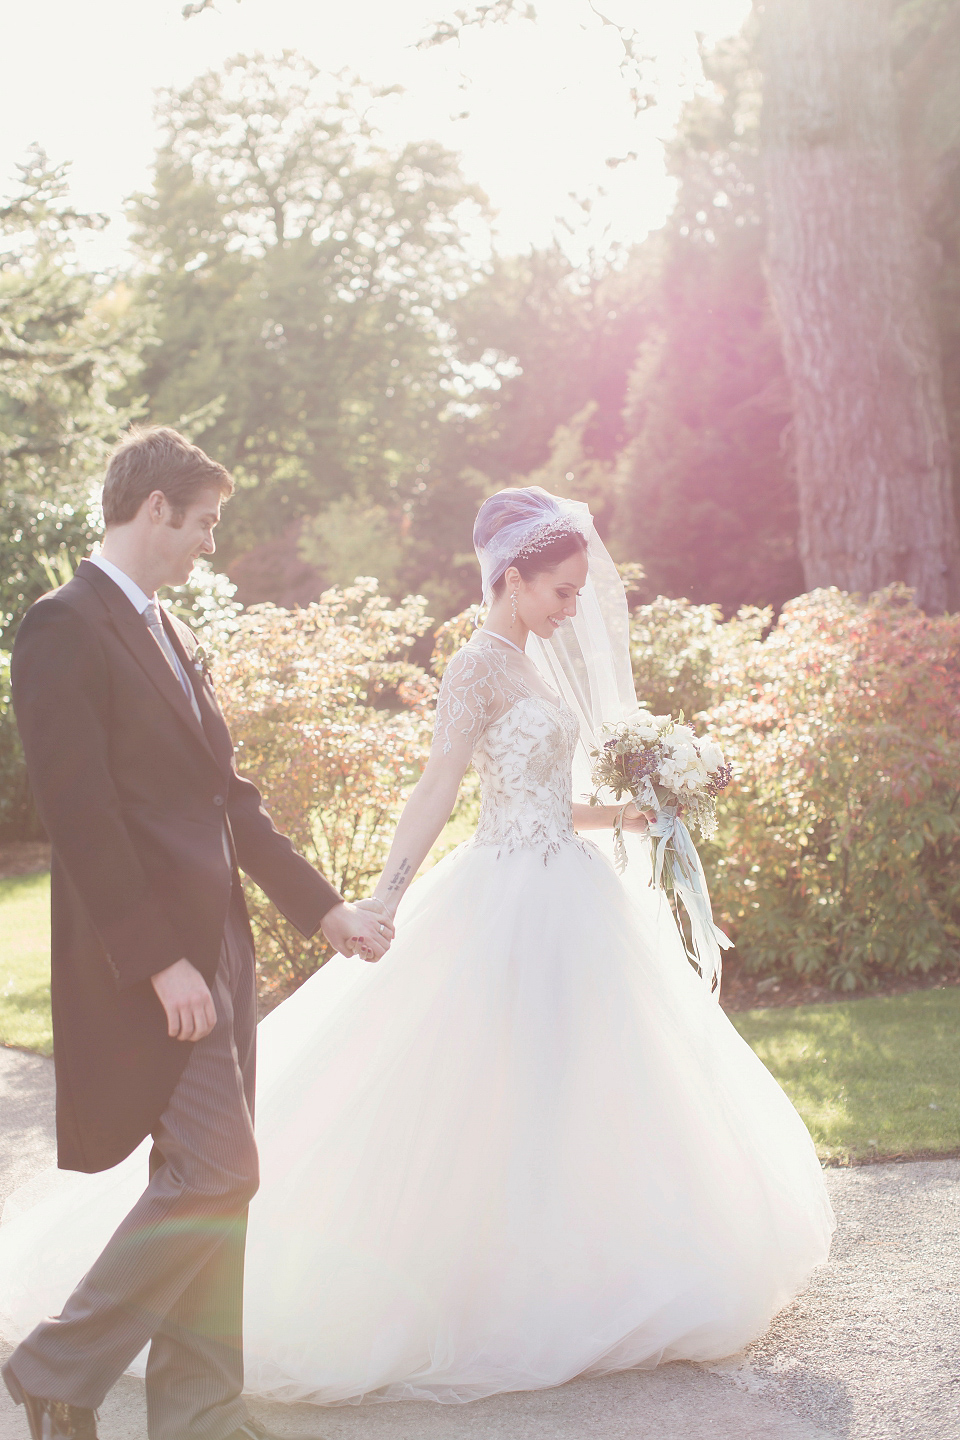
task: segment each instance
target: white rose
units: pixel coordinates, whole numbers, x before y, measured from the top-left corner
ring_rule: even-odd
[[[632,722],[632,728],[645,735],[655,737],[658,733],[659,728],[656,721],[655,717],[647,711],[640,711]]]
[[[671,760],[667,759],[661,764],[659,772],[659,777],[662,783],[669,788],[673,789],[680,776],[680,770]]]
[[[696,765],[698,758],[697,751],[693,744],[686,742],[682,742],[678,744],[674,742],[671,746],[672,756],[676,764],[682,769]],[[670,736],[671,742],[675,738]]]
[[[696,740],[696,735],[693,729],[687,725],[679,724],[674,726],[670,739],[674,747],[683,744],[694,744]]]
[[[702,743],[700,747],[701,758],[708,772],[714,773],[725,763],[722,749],[713,741],[707,740]]]

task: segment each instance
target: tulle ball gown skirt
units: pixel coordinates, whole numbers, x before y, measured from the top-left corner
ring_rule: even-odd
[[[337,956],[261,1024],[257,1120],[263,1182],[251,1209],[247,1257],[245,1336],[248,1391],[280,1399],[324,1403],[412,1397],[457,1403],[508,1390],[555,1386],[579,1374],[727,1356],[757,1336],[827,1255],[834,1222],[811,1140],[789,1101],[701,985],[682,953],[669,911],[642,883],[639,863],[628,887],[594,846],[572,839],[550,854],[467,843],[414,885],[400,909],[396,942],[378,966]],[[0,1310],[11,1339],[61,1304],[145,1184],[146,1147],[107,1176],[68,1176],[40,1203],[14,1196],[13,1218],[0,1229]]]

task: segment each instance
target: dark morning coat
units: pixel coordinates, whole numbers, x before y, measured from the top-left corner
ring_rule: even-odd
[[[197,643],[187,627],[165,616],[165,625],[191,680],[202,716],[202,728],[167,660],[130,600],[101,569],[84,560],[71,582],[32,605],[17,634],[12,663],[13,701],[37,805],[52,844],[52,998],[60,1168],[96,1171],[114,1166],[153,1129],[188,1056],[190,1043],[172,1040],[149,977],[185,956],[211,981],[216,969],[235,870],[223,851],[224,816],[235,859],[303,935],[312,935],[340,895],[275,828],[254,785],[237,774],[230,735],[211,686],[192,662]]]

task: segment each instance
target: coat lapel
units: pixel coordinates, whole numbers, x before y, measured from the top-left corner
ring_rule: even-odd
[[[211,684],[198,674],[193,658],[182,639],[179,630],[162,607],[160,607],[161,619],[168,637],[184,668],[201,712],[203,729],[210,748],[224,769],[229,770],[233,754],[233,748],[228,729],[217,704]]]
[[[77,576],[92,584],[105,605],[111,621],[120,638],[150,679],[162,697],[174,710],[193,736],[209,751],[211,758],[216,759],[204,729],[197,719],[187,696],[157,642],[150,633],[145,621],[116,584],[97,566],[83,560],[77,568]],[[187,662],[188,677],[193,667]]]

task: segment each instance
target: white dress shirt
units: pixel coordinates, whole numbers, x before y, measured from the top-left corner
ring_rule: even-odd
[[[97,566],[121,589],[139,614],[143,613],[152,600],[156,600],[156,596],[150,597],[123,571],[116,565],[98,553],[88,557],[91,563]]]

